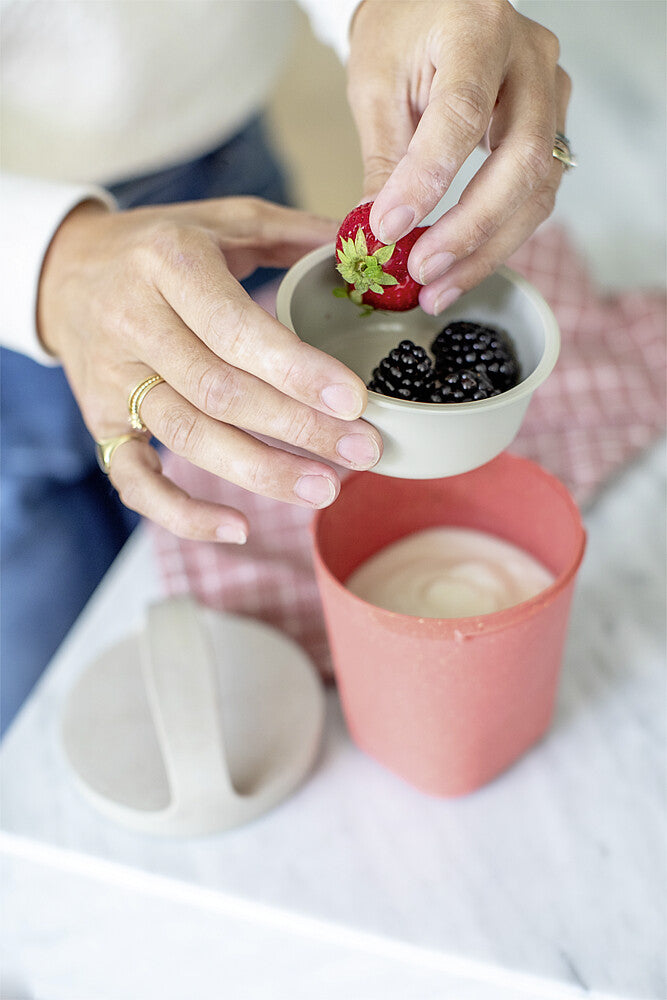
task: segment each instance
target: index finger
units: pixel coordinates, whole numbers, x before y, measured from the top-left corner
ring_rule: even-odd
[[[434,209],[449,187],[462,165],[483,138],[490,120],[503,76],[505,54],[497,50],[486,53],[486,59],[477,51],[468,54],[466,61],[436,70],[430,90],[429,100],[411,139],[406,152],[377,196],[371,211],[370,222],[374,233],[385,243],[395,242],[417,225]],[[468,64],[472,54],[475,59],[475,66]]]
[[[541,68],[533,63],[530,89],[525,86],[526,72],[517,71],[509,75],[503,86],[503,95],[494,112],[492,127],[492,151],[465,189],[458,204],[449,209],[416,243],[409,260],[410,271],[423,286],[430,283],[451,267],[454,262],[468,256],[490,239],[544,181],[551,169],[553,141],[556,130],[556,74],[541,73]]]
[[[362,380],[341,362],[304,342],[254,302],[229,272],[222,253],[204,231],[188,248],[179,245],[178,253],[171,254],[161,271],[158,287],[163,296],[184,322],[216,355],[236,367],[256,376],[292,398],[323,412],[348,420],[359,418],[367,403],[367,390]]]

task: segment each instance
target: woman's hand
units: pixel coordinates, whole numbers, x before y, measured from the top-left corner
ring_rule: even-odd
[[[379,458],[382,446],[379,434],[359,418],[367,399],[364,383],[340,362],[304,343],[251,300],[238,282],[258,266],[288,266],[308,251],[335,237],[336,223],[252,198],[230,198],[112,213],[93,202],[78,207],[61,225],[47,253],[38,296],[38,324],[45,347],[60,359],[90,432],[97,441],[128,433],[128,396],[141,381],[156,372],[165,378],[145,396],[140,415],[152,434],[171,450],[216,475],[257,493],[306,506],[322,507],[332,502],[340,488],[337,475],[328,465],[256,439],[258,433],[350,468],[370,468]],[[191,498],[163,475],[158,455],[145,435],[122,445],[113,454],[109,475],[125,504],[182,537],[241,542],[247,537],[247,521],[241,512]]]
[[[552,155],[556,131],[564,132],[571,83],[558,64],[559,42],[550,31],[517,13],[506,0],[363,0],[356,12],[351,31],[351,52],[348,66],[349,98],[360,136],[365,172],[365,196],[375,200],[370,219],[374,234],[388,244],[410,231],[437,205],[467,157],[485,137],[491,153],[455,205],[416,242],[408,261],[412,276],[427,287],[420,294],[420,305],[428,312],[436,314],[498,267],[551,212],[564,167]]]

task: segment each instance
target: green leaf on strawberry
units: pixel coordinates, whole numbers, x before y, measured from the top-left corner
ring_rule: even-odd
[[[336,246],[337,270],[347,285],[346,289],[335,288],[334,293],[337,297],[349,297],[352,302],[363,306],[365,314],[375,308],[401,311],[413,308],[417,305],[420,286],[407,272],[407,259],[411,248],[425,229],[419,226],[396,243],[385,246],[373,235],[369,221],[371,203],[364,203],[349,213],[339,230]]]

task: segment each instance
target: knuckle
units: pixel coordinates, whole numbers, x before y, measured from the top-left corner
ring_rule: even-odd
[[[378,152],[374,152],[365,156],[364,163],[364,168],[367,180],[374,180],[376,177],[382,180],[390,175],[396,165],[397,160]]]
[[[549,61],[556,65],[560,56],[560,43],[558,37],[549,29],[543,25],[537,23],[537,36],[539,45],[543,53],[545,53]]]
[[[196,273],[201,270],[201,252],[202,240],[207,238],[205,231],[196,225],[182,223],[169,218],[163,218],[154,221],[144,230],[142,239],[136,250],[139,261],[153,273],[158,273],[165,268],[176,269],[180,272]]]
[[[422,200],[427,201],[432,200],[434,192],[439,196],[443,195],[452,181],[453,170],[447,164],[436,161],[416,164],[412,174],[411,180],[421,194]]]
[[[317,362],[309,355],[309,349],[306,344],[298,343],[289,353],[284,349],[272,351],[272,366],[275,376],[271,381],[278,390],[293,399],[309,400],[316,396],[313,383],[317,370],[315,366]]]
[[[135,248],[135,254],[140,262],[145,263],[150,267],[161,266],[171,257],[180,242],[181,226],[171,219],[161,218],[153,221],[144,228],[141,240]]]
[[[269,494],[275,489],[275,478],[271,474],[264,456],[256,455],[246,461],[242,477],[241,484],[251,492],[262,495]]]
[[[234,380],[231,371],[217,364],[213,363],[198,371],[195,377],[194,396],[197,407],[204,412],[218,419],[224,420],[229,412],[235,396]]]
[[[445,95],[443,110],[451,125],[467,140],[477,140],[483,135],[491,115],[492,105],[488,95],[483,88],[473,83],[467,82],[461,84]]]
[[[201,433],[201,422],[197,414],[186,406],[174,405],[162,413],[162,425],[160,429],[160,439],[173,452],[180,455],[185,455],[196,452]]]
[[[257,196],[240,196],[228,199],[231,204],[226,205],[227,214],[233,217],[235,235],[239,238],[261,238],[263,234],[267,215],[271,214],[272,204]]]
[[[517,151],[517,157],[520,174],[523,185],[531,190],[537,187],[549,173],[552,165],[552,141],[547,140],[543,137],[534,136],[526,138]]]
[[[268,213],[276,207],[258,196],[248,196],[243,198],[243,206],[246,220],[252,233],[255,232],[258,224],[260,224]]]
[[[137,480],[134,476],[131,476],[124,481],[116,487],[121,502],[128,508],[142,515],[146,513],[144,508],[145,500],[144,493]]]
[[[314,411],[306,408],[299,408],[292,414],[289,425],[288,432],[288,440],[298,447],[308,450],[312,450],[319,437],[319,425],[317,416]]]
[[[239,212],[247,221],[252,222],[259,218],[263,213],[268,204],[265,200],[257,196],[251,195],[236,198],[236,203]]]
[[[368,116],[373,118],[382,113],[386,106],[388,91],[390,95],[394,95],[395,83],[400,77],[396,70],[390,56],[390,64],[385,66],[386,73],[381,75],[369,68],[367,64],[361,64],[355,60],[352,61],[347,77],[346,92],[350,107],[355,115]]]
[[[484,244],[494,235],[498,228],[496,220],[490,216],[481,214],[471,221],[468,245],[465,252],[470,253],[480,246]]]
[[[125,285],[126,294],[120,296],[114,291],[102,304],[103,312],[97,315],[96,322],[86,330],[87,345],[106,352],[105,362],[115,367],[129,355],[135,355],[136,347],[141,337],[146,316],[145,303],[142,299],[143,290],[138,287],[144,272],[131,259],[130,265],[134,274],[138,279],[137,284]]]
[[[296,357],[292,357],[287,363],[283,362],[283,366],[278,370],[277,387],[282,391],[288,393],[299,389],[303,375],[303,366]]]
[[[231,358],[238,357],[243,357],[247,355],[251,328],[251,322],[249,314],[250,302],[246,303],[242,299],[235,302],[233,307],[228,299],[217,299],[206,311],[203,321],[206,332],[206,338],[210,344],[220,344],[224,354]]]
[[[488,0],[484,10],[484,24],[490,34],[496,37],[501,33],[508,30],[512,20],[516,16],[516,12],[509,0]]]
[[[176,497],[171,500],[162,513],[160,520],[161,525],[167,530],[173,534],[180,537],[195,537],[192,529],[190,511],[189,498],[183,497]]]
[[[558,184],[550,184],[542,187],[536,193],[534,200],[538,216],[541,222],[545,220],[552,214],[555,206]]]

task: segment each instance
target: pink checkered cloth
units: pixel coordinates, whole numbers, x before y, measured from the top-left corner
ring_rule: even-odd
[[[561,227],[550,225],[543,227],[507,262],[537,286],[555,312],[562,334],[562,352],[554,372],[533,397],[524,424],[511,450],[539,463],[563,481],[580,504],[588,503],[608,478],[655,438],[664,429],[666,408],[666,302],[664,293],[634,290],[602,297],[594,285],[586,266]],[[259,497],[169,455],[164,462],[166,473],[192,494],[244,510],[250,523],[250,538],[244,547],[184,541],[154,526],[153,539],[168,594],[191,592],[205,605],[262,619],[290,636],[307,651],[325,679],[331,679],[331,665],[310,553],[310,510]],[[261,305],[271,310],[273,302],[265,297]]]

